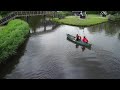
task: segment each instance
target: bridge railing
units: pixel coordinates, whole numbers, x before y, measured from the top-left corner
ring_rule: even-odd
[[[7,22],[7,21],[12,19],[16,17],[15,13],[13,12],[10,13],[6,16],[1,19],[0,21],[0,25],[1,25]]]
[[[54,11],[14,11],[10,13],[6,16],[4,17],[0,20],[0,25],[4,24],[5,23],[14,18],[24,16],[29,16],[42,15],[54,15]]]
[[[15,14],[18,16],[25,16],[38,15],[44,15],[53,14],[53,11],[15,11]]]
[[[41,11],[37,12],[39,11],[17,11],[14,13],[18,16],[27,16],[31,15],[42,14],[42,12]]]

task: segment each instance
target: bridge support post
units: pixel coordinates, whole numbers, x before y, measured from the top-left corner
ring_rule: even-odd
[[[29,16],[26,16],[26,20],[28,24],[29,22]]]
[[[26,16],[26,20],[28,24],[29,22],[29,16]],[[29,32],[30,34],[30,29]]]
[[[44,15],[44,31],[46,31],[46,15]]]

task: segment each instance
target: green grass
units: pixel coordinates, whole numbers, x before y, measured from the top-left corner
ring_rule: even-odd
[[[11,56],[17,53],[16,52],[16,51],[21,44],[23,43],[26,38],[27,34],[28,36],[29,30],[30,29],[28,24],[29,23],[27,23],[24,21],[17,19],[10,21],[7,26],[4,27],[3,30],[0,30],[0,63],[4,61]]]
[[[91,14],[89,15],[88,15],[86,19],[80,19],[79,16],[68,16],[63,19],[54,18],[53,21],[57,22],[61,24],[64,24],[76,26],[84,26],[82,27],[89,26],[99,24],[105,22],[109,21],[108,20],[108,18],[106,17],[102,17],[97,15]]]

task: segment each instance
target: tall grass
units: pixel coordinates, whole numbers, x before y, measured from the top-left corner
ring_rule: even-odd
[[[28,24],[26,22],[19,19],[15,19],[15,20],[10,21],[7,26],[6,26],[1,30],[0,31],[0,63],[4,61],[9,57],[15,54],[16,52],[16,50],[24,41],[29,32],[29,28],[30,29]]]

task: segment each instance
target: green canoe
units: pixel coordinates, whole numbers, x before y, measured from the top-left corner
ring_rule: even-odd
[[[78,45],[84,46],[89,49],[91,49],[91,45],[93,44],[86,43],[82,41],[76,41],[74,36],[73,36],[69,34],[67,34],[67,40],[68,40]]]

